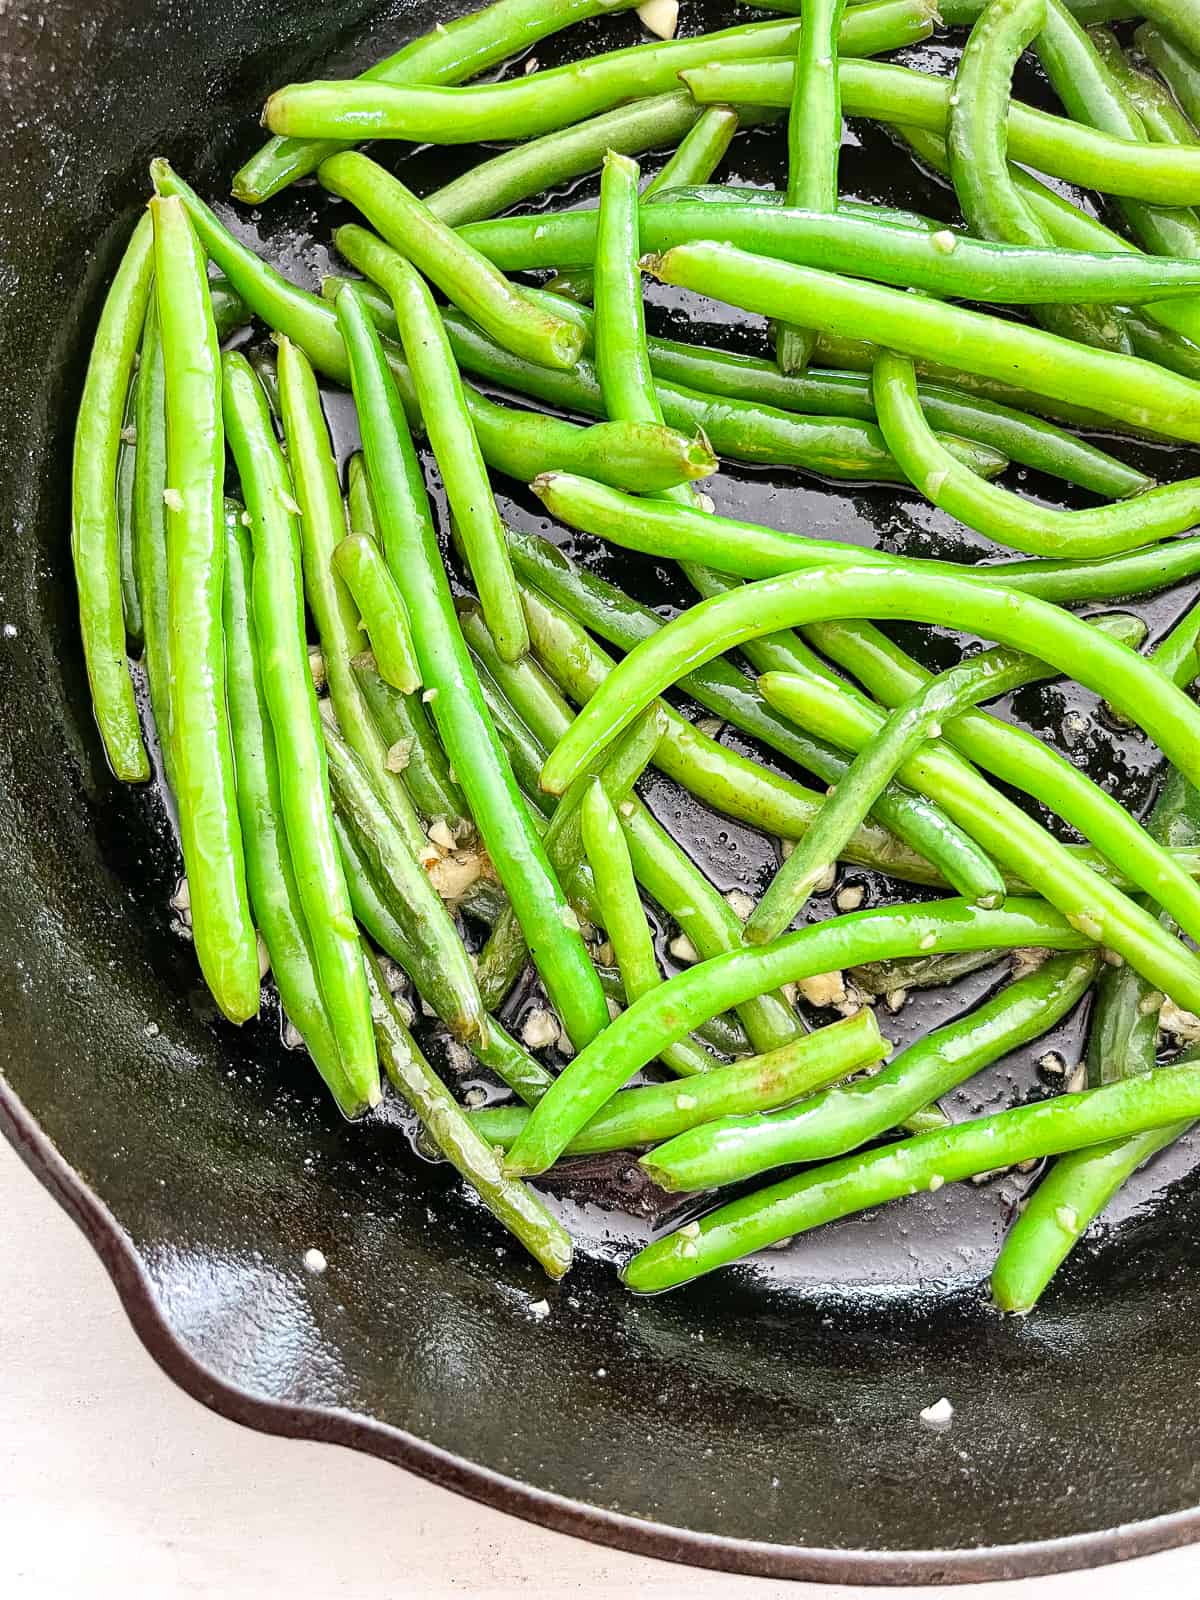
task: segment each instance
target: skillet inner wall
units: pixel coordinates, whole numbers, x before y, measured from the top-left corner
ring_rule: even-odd
[[[351,1132],[337,1122],[303,1064],[277,1049],[275,1017],[239,1034],[217,1023],[167,909],[176,865],[158,799],[112,783],[93,729],[76,632],[67,543],[71,422],[99,302],[142,196],[149,157],[165,152],[209,195],[226,195],[230,172],[255,141],[254,112],[268,88],[289,76],[347,69],[468,7],[399,5],[365,23],[368,8],[216,3],[199,12],[175,0],[55,4],[0,15],[2,324],[9,388],[1,491],[9,535],[0,552],[3,705],[0,882],[0,1062],[11,1086],[129,1234],[181,1341],[213,1371],[261,1396],[358,1411],[541,1488],[682,1526],[774,1542],[893,1549],[1002,1543],[1099,1528],[1184,1507],[1197,1499],[1195,1275],[1182,1243],[1197,1218],[1193,1186],[1181,1183],[1156,1210],[1137,1208],[1115,1240],[1081,1257],[1033,1320],[1000,1322],[973,1289],[1017,1190],[999,1183],[849,1222],[753,1273],[730,1273],[673,1296],[637,1302],[620,1290],[603,1258],[645,1226],[646,1198],[625,1165],[611,1165],[562,1203],[592,1257],[553,1291],[468,1199],[412,1155],[397,1122]],[[947,551],[947,524],[891,491],[797,485],[787,474],[723,474],[720,508],[918,551]],[[768,859],[761,846],[659,787],[650,796],[725,887],[756,883]],[[317,270],[334,211],[309,187],[247,218],[289,272]],[[862,194],[936,204],[883,137],[856,128],[845,182]],[[1087,756],[1144,801],[1151,761],[1134,739],[1092,723]],[[602,566],[655,602],[682,598],[650,564],[612,555]],[[1022,700],[1022,714],[1047,732],[1087,701],[1060,688]],[[632,36],[620,17],[537,48],[540,60]],[[1031,1089],[1038,1050],[972,1090],[973,1104]],[[895,1020],[908,1030],[965,1005],[986,979]],[[944,1392],[958,1409],[949,1435],[921,1431],[915,1413]],[[754,179],[764,140],[736,147],[731,178]],[[689,27],[721,25],[741,15],[715,6],[686,8]],[[518,493],[503,508],[525,526],[541,526],[534,502]],[[299,1265],[310,1244],[327,1254],[330,1271],[314,1280]],[[663,327],[686,313],[657,288],[653,312]],[[1079,1019],[1049,1041],[1075,1059]],[[1180,595],[1147,608],[1157,627],[1183,605]],[[546,1294],[553,1310],[539,1323],[527,1308]]]

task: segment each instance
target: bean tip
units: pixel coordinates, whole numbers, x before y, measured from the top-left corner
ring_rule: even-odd
[[[552,489],[555,478],[560,475],[553,472],[544,472],[537,476],[530,485],[531,491],[541,499],[545,499]]]

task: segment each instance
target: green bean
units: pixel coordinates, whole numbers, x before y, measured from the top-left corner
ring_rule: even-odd
[[[426,714],[425,706],[419,696],[408,696],[382,679],[372,656],[359,654],[351,662],[355,678],[388,754],[394,761],[403,758],[402,781],[418,811],[428,819],[443,817],[451,821],[469,816],[461,789],[451,776],[449,763]],[[414,846],[420,851],[424,843],[423,833]]]
[[[285,827],[276,741],[265,696],[253,610],[250,537],[240,522],[241,507],[230,501],[226,516],[223,611],[229,720],[237,773],[237,800],[242,832],[250,903],[268,955],[284,1012],[299,1032],[343,1115],[352,1119],[380,1102],[378,1070],[354,1077],[346,1070],[322,994]]]
[[[495,725],[513,770],[514,776],[525,798],[543,817],[548,818],[555,808],[556,801],[541,790],[539,779],[546,752],[530,733],[508,702],[479,654],[473,647],[471,653],[484,701]],[[574,905],[579,906],[575,883],[573,879],[565,885]],[[469,634],[464,622],[464,634]],[[460,619],[464,616],[460,606]]]
[[[1200,889],[1178,861],[1160,847],[1128,811],[1067,760],[1031,734],[976,711],[946,721],[943,736],[960,754],[1006,783],[1029,793],[1095,843],[1126,879],[1161,900],[1189,934],[1200,928]],[[826,625],[812,631],[815,644],[861,678],[865,686],[886,706],[897,706],[929,684],[932,675],[871,628]]]
[[[847,0],[805,0],[801,7],[803,27],[796,49],[793,93],[788,122],[788,170],[785,204],[814,213],[836,213],[838,201],[838,168],[842,129],[841,106],[838,78],[838,36]],[[776,361],[784,374],[802,373],[810,362],[815,341],[814,332],[783,323],[776,331]]]
[[[1090,29],[1090,38],[1105,65],[1142,121],[1147,138],[1159,143],[1189,144],[1197,142],[1197,130],[1182,111],[1169,90],[1160,79],[1134,66],[1113,34],[1105,28]]]
[[[628,846],[612,803],[598,779],[592,778],[581,803],[580,818],[583,848],[593,871],[599,919],[613,948],[629,1001],[662,983],[649,926],[640,900]],[[678,1076],[706,1074],[718,1064],[712,1056],[687,1038],[666,1048],[661,1059],[664,1065]]]
[[[354,1084],[377,1082],[377,1064],[362,960],[349,899],[334,840],[325,753],[304,632],[299,520],[288,466],[275,437],[265,393],[244,357],[233,351],[222,359],[222,401],[226,430],[243,489],[254,550],[252,590],[254,616],[263,674],[263,690],[276,743],[286,748],[287,758],[279,767],[281,807],[302,910],[320,986],[347,1077]]]
[[[667,429],[605,424],[586,429],[560,419],[522,412],[494,403],[468,387],[465,397],[484,457],[490,466],[524,483],[549,467],[569,467],[593,478],[642,491],[667,486],[710,473],[713,462],[710,450]],[[163,160],[151,163],[156,190],[181,198],[208,254],[216,261],[257,316],[298,345],[317,369],[344,385],[349,382],[349,366],[333,306],[290,283],[231,235],[217,217]],[[411,427],[422,426],[420,409],[409,371],[397,349],[390,346],[384,354]]]
[[[403,964],[421,977],[417,986],[429,994],[431,1006],[458,1038],[469,1039],[485,1031],[484,1011],[471,964],[447,908],[439,898],[425,870],[380,803],[359,759],[327,720],[324,731],[332,791],[381,896],[403,934],[410,957]]]
[[[146,781],[150,773],[126,658],[119,553],[116,478],[125,406],[154,275],[153,225],[147,216],[135,229],[106,298],[90,356],[76,427],[73,462],[71,547],[78,593],[81,632],[94,712],[110,765],[117,778],[127,782]]]
[[[347,524],[350,532],[363,534],[379,544],[379,530],[363,455],[360,449],[349,458],[346,475],[346,494]]]
[[[575,327],[535,306],[459,234],[439,219],[398,180],[358,151],[331,156],[318,170],[321,183],[327,190],[351,203],[383,234],[384,238],[505,348],[543,365],[570,369],[580,352],[582,342]],[[351,246],[363,229],[338,228],[334,241],[353,264],[357,261]],[[433,415],[427,416],[426,427],[434,425]]]
[[[642,1293],[677,1285],[794,1234],[899,1197],[1029,1159],[1075,1150],[1118,1136],[1137,1134],[1200,1115],[1200,1066],[1183,1065],[1104,1087],[1009,1110],[821,1166],[721,1207],[692,1227],[653,1242],[629,1262],[622,1275],[627,1286]],[[537,1113],[550,1104],[548,1094]]]
[[[1124,304],[1194,296],[1200,283],[1200,265],[1193,260],[1115,252],[1096,253],[1019,247],[942,230],[910,229],[852,212],[821,213],[778,206],[675,201],[665,197],[643,207],[640,222],[642,247],[652,252],[715,240],[768,259],[816,271],[855,274],[889,284],[1005,304],[1094,302]],[[545,268],[557,260],[572,265],[589,260],[595,241],[597,212],[584,210],[494,219],[464,226],[457,236],[506,272]]]
[[[426,497],[421,470],[378,336],[350,288],[339,295],[337,314],[346,339],[366,458],[383,533],[384,551],[414,623],[414,636],[423,679],[433,693],[431,714],[499,878],[508,894],[551,1000],[577,1047],[606,1025],[607,1007],[577,928],[566,924],[569,905],[553,874],[483,702],[456,616]],[[406,296],[395,305],[419,387],[424,388],[425,368],[438,360],[437,321],[431,298],[413,273]]]
[[[361,614],[380,676],[404,693],[409,695],[420,688],[421,679],[416,664],[408,618],[399,592],[376,543],[366,534],[351,534],[334,547],[333,565],[353,596]]]
[[[1138,12],[1150,20],[1141,31],[1164,37],[1187,59],[1200,56],[1200,22],[1187,0],[1140,0]],[[1139,46],[1149,56],[1145,41],[1138,39]],[[1194,69],[1197,63],[1191,61]]]
[[[609,150],[633,156],[684,137],[700,114],[689,93],[679,89],[623,105],[572,126],[514,146],[468,170],[465,174],[424,198],[434,215],[451,227],[488,218],[568,180],[596,170]]]
[[[439,323],[429,336],[441,346],[437,360],[412,358],[413,374],[420,373],[418,388],[428,438],[441,472],[451,514],[461,533],[466,556],[485,615],[503,658],[518,660],[529,644],[499,515],[467,408],[461,379]],[[412,265],[364,229],[351,225],[337,229],[334,240],[352,264],[368,270],[396,302],[411,292]],[[575,341],[576,356],[583,341]]]
[[[380,1057],[392,1085],[411,1108],[437,1149],[473,1187],[489,1211],[496,1216],[553,1278],[562,1277],[572,1264],[571,1238],[530,1189],[503,1173],[497,1154],[425,1059],[402,1018],[372,956],[364,952],[371,1004]]]
[[[698,183],[682,183],[671,186],[671,193],[661,193],[660,203],[701,203],[713,205],[739,204],[756,207],[781,207],[787,204],[785,191],[747,186]],[[943,230],[946,224],[927,214],[892,206],[887,206],[840,197],[836,209],[839,213],[906,228],[935,232]]]
[[[979,701],[1007,691],[1014,675],[1021,682],[1026,659],[1001,650],[968,660],[933,679],[896,709],[856,757],[842,780],[836,785],[811,827],[777,873],[746,925],[746,938],[759,944],[779,935],[799,914],[816,886],[835,865],[846,844],[885,785],[905,762],[928,738],[940,736],[942,719],[951,719]],[[784,673],[767,673],[758,682],[767,701],[786,711],[786,688],[791,679]],[[1004,882],[993,866],[992,884],[976,897],[979,904],[994,905],[1003,902]]]
[[[726,152],[738,127],[739,114],[730,108],[710,105],[700,113],[674,153],[642,191],[642,199],[649,199],[663,190],[683,184],[704,182],[711,176]],[[557,274],[548,286],[549,290],[580,302],[591,301],[594,287],[592,270],[587,267],[576,267]],[[695,113],[694,102],[688,99]]]
[[[1196,992],[1194,959],[1143,908],[1094,871],[1087,861],[1059,844],[1048,832],[983,780],[959,755],[945,747],[929,745],[906,763],[900,774],[913,788],[936,795],[941,806],[985,848],[1003,868],[1037,885],[1042,893],[1080,927],[1121,956],[1165,993]],[[879,728],[884,718],[867,704],[845,695],[822,680],[796,673],[788,684],[789,711],[849,748],[860,749]],[[1154,851],[1142,835],[1143,860],[1153,868]]]
[[[677,88],[681,70],[701,63],[794,53],[800,30],[798,22],[767,22],[686,39],[633,47],[503,82],[455,88],[358,80],[293,84],[273,93],[263,115],[272,132],[324,139],[398,138],[437,144],[462,144],[496,139],[517,142],[575,124],[612,106]],[[922,0],[879,0],[873,4],[855,6],[847,13],[838,43],[841,54],[872,54],[919,42],[932,32],[932,11]]]
[[[223,276],[209,279],[210,296],[218,338],[222,342],[232,334],[252,321],[252,311],[229,282]]]
[[[220,356],[211,315],[203,256],[181,205],[166,200],[152,202],[157,313],[163,361],[166,440],[167,615],[170,640],[187,643],[187,649],[172,648],[170,685],[173,764],[183,858],[190,889],[193,935],[200,966],[220,1008],[234,1022],[257,1014],[260,988],[257,948],[248,902],[226,702],[221,610],[224,549],[224,437],[222,423]]]
[[[138,437],[134,466],[133,503],[133,544],[143,623],[143,661],[164,773],[169,788],[175,789],[172,716],[166,517],[163,492],[167,485],[163,366],[156,297],[151,293],[146,309],[139,364],[135,421]]]
[[[581,1154],[655,1144],[706,1124],[716,1117],[735,1117],[783,1105],[880,1060],[890,1046],[880,1036],[874,1013],[865,1008],[851,1016],[801,1037],[776,1051],[728,1066],[717,1065],[682,1091],[677,1083],[653,1084],[620,1091],[572,1141],[564,1154]],[[527,1125],[531,1113],[520,1107],[502,1107],[473,1113],[472,1122],[483,1136],[503,1147],[511,1147]]]
[[[1068,950],[1081,948],[1083,937],[1062,917],[1039,901],[1012,899],[1000,910],[986,910],[949,899],[930,906],[906,906],[867,910],[829,920],[788,935],[770,945],[737,950],[700,963],[643,996],[567,1066],[541,1100],[505,1163],[510,1172],[529,1175],[546,1170],[590,1119],[638,1069],[697,1022],[772,987],[869,960],[943,951],[1028,945]]]
[[[1187,49],[1168,32],[1148,22],[1137,28],[1134,36],[1137,46],[1161,75],[1184,113],[1193,125],[1200,125],[1200,64],[1193,57],[1193,51],[1200,46]]]
[[[1200,146],[1171,147],[1118,138],[1013,101],[1008,114],[1008,143],[1010,159],[1086,187],[1159,205],[1188,205],[1200,199]],[[839,67],[843,109],[848,114],[945,135],[953,85],[948,79],[888,63],[845,59]],[[764,109],[789,105],[794,69],[788,60],[723,61],[685,70],[680,76],[699,103],[750,104]]]
[[[365,78],[391,83],[456,83],[473,76],[577,21],[624,8],[631,0],[508,0],[498,2],[423,35],[368,69]],[[234,177],[232,188],[235,198],[251,204],[261,203],[297,179],[314,172],[324,158],[343,146],[328,142],[272,137],[244,164]]]
[[[727,1185],[792,1162],[821,1161],[844,1154],[888,1133],[916,1111],[943,1096],[988,1065],[1048,1031],[1071,1011],[1094,981],[1100,957],[1094,951],[1053,957],[1031,974],[1012,983],[968,1015],[932,1031],[901,1052],[876,1075],[828,1089],[785,1112],[750,1118],[712,1120],[646,1155],[641,1162],[655,1182],[672,1192]]]
[[[116,468],[116,509],[122,614],[127,640],[140,645],[143,637],[143,618],[137,579],[133,509],[136,445],[136,399],[139,381],[136,371],[131,378],[125,401]]]
[[[1039,555],[1067,557],[1113,555],[1165,538],[1194,526],[1200,514],[1200,479],[1191,479],[1149,490],[1132,499],[1078,511],[1063,511],[1039,505],[994,484],[984,482],[959,463],[937,439],[921,411],[914,366],[909,358],[881,351],[873,373],[872,388],[878,417],[888,446],[915,486],[934,504],[1001,545]]]
[[[721,245],[700,243],[675,247],[649,264],[649,270],[662,281],[693,288],[764,315],[781,315],[803,295],[806,319],[836,333],[854,333],[907,354],[945,358],[970,371],[1016,381],[1037,393],[1069,399],[1085,392],[1091,405],[1115,419],[1180,438],[1200,440],[1200,386],[1137,358],[1076,345],[1073,341],[934,299],[750,255]]]

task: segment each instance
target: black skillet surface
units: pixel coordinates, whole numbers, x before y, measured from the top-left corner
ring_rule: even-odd
[[[1033,1318],[1001,1321],[979,1287],[1024,1178],[954,1188],[851,1221],[674,1295],[637,1301],[618,1287],[611,1263],[669,1213],[625,1159],[581,1164],[558,1190],[581,1257],[569,1280],[552,1290],[478,1207],[412,1150],[398,1114],[352,1129],[337,1120],[304,1063],[281,1049],[275,1015],[239,1033],[217,1022],[166,906],[178,866],[160,798],[112,782],[88,710],[66,546],[71,423],[99,301],[144,193],[147,159],[161,152],[216,197],[256,137],[254,113],[269,86],[316,70],[349,71],[463,4],[322,7],[249,0],[194,7],[179,0],[52,0],[0,12],[0,313],[6,380],[0,561],[0,1051],[0,1122],[31,1166],[83,1226],[108,1265],[137,1329],[162,1365],[198,1399],[252,1426],[364,1448],[517,1514],[626,1548],[741,1572],[899,1584],[1030,1573],[1131,1555],[1196,1537],[1200,1488],[1200,1331],[1191,1240],[1200,1212],[1189,1151],[1175,1150],[1133,1186],[1096,1242],[1078,1253]],[[800,484],[790,473],[721,473],[716,502],[769,522],[972,560],[979,541],[896,491]],[[1153,761],[1078,690],[1025,691],[1015,711],[1138,805],[1151,797]],[[647,796],[724,888],[759,885],[771,862],[765,844],[655,781]],[[285,270],[312,282],[335,212],[310,185],[247,219]],[[846,156],[846,187],[931,208],[944,203],[880,133],[858,127]],[[1077,1060],[1082,1016],[958,1096],[959,1114],[1043,1092],[1034,1060],[1052,1047]],[[906,1006],[887,1029],[900,1040],[965,1008],[1001,979],[994,970]],[[591,549],[578,551],[657,603],[682,597],[653,563]],[[761,132],[735,145],[730,179],[770,177],[778,148]],[[649,290],[661,324],[731,321],[731,312]],[[577,29],[568,47],[628,42],[636,30],[622,17]],[[957,1408],[949,1434],[923,1431],[917,1412],[945,1393]],[[524,526],[544,526],[530,497],[515,490],[504,510]],[[687,4],[689,29],[733,20],[728,8]],[[1146,608],[1157,630],[1191,598],[1177,593]],[[448,174],[417,153],[407,173],[423,184]],[[306,1275],[301,1257],[314,1245],[330,1260],[324,1277]],[[755,349],[763,330],[745,324],[723,335]],[[926,634],[915,643],[932,661],[948,642]]]

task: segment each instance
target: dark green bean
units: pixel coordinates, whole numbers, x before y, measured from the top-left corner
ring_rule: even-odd
[[[143,638],[143,620],[136,568],[135,534],[133,512],[136,447],[136,398],[140,379],[136,372],[132,376],[126,398],[116,470],[116,506],[122,613],[127,639],[139,645]]]
[[[386,759],[391,761],[418,811],[427,819],[443,817],[452,822],[470,816],[459,785],[453,780],[448,761],[419,696],[410,696],[383,681],[372,656],[361,653],[351,661],[352,671],[384,743]],[[423,835],[415,843],[419,850],[423,844]]]
[[[166,511],[163,493],[167,486],[164,376],[156,297],[151,294],[146,310],[139,365],[135,419],[138,436],[134,467],[133,504],[133,544],[143,616],[143,661],[164,773],[170,789],[175,788],[171,695],[171,647],[169,623]]]
[[[1193,125],[1200,126],[1200,62],[1196,59],[1200,51],[1200,38],[1186,40],[1179,32],[1177,23],[1184,10],[1178,7],[1169,23],[1164,15],[1161,26],[1156,21],[1143,23],[1134,34],[1136,45],[1161,75],[1185,114]],[[1156,16],[1150,6],[1142,4],[1138,9],[1150,17]]]

